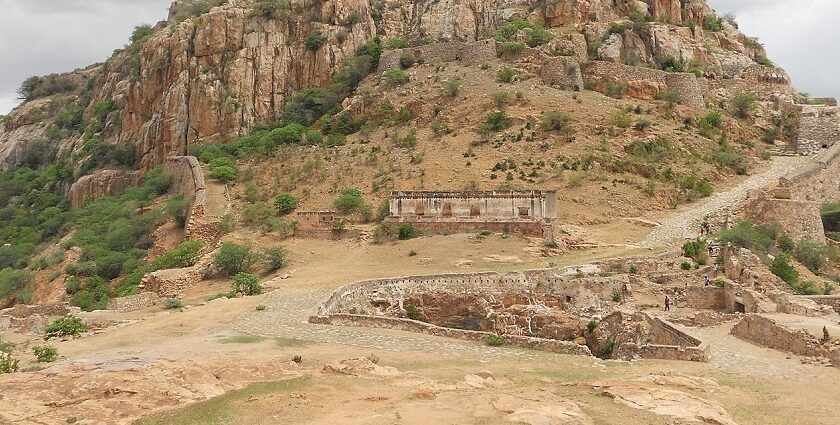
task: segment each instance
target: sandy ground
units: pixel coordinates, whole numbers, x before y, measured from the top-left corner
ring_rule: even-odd
[[[207,296],[225,290],[227,281],[212,281],[195,288],[182,311],[157,308],[126,314],[106,313],[109,318],[135,322],[78,339],[56,343],[62,359],[47,370],[1,376],[0,417],[16,423],[56,423],[61,417],[78,419],[78,423],[129,423],[141,416],[157,412],[141,423],[204,424],[296,423],[305,424],[422,424],[434,422],[453,424],[529,423],[538,424],[679,424],[721,415],[736,424],[840,424],[840,413],[830,408],[836,400],[839,369],[800,364],[798,359],[735,339],[728,333],[729,325],[695,331],[713,344],[713,360],[708,363],[657,361],[617,362],[504,347],[492,348],[475,343],[387,330],[326,327],[309,332],[305,321],[308,305],[293,303],[301,295],[315,303],[332,289],[355,279],[403,274],[472,270],[517,270],[553,264],[559,266],[628,253],[626,248],[608,247],[551,258],[534,256],[528,249],[529,240],[492,236],[476,240],[472,234],[421,238],[388,245],[369,245],[355,241],[294,240],[285,243],[291,254],[288,279],[269,280],[275,291],[261,296],[206,302]],[[376,357],[379,365],[398,369],[397,375],[328,373],[323,367],[351,357]],[[99,366],[66,391],[49,394],[27,385],[59,385],[80,362],[96,362]],[[61,402],[33,416],[11,416],[24,400],[55,404],[55,398],[67,397],[72,392],[77,403]],[[280,306],[294,316],[291,334],[272,338],[272,314]],[[101,416],[117,396],[122,410],[133,413],[110,422]],[[122,364],[128,359],[152,365],[109,373],[104,365]],[[659,384],[650,384],[651,376],[676,375],[695,383],[687,386],[670,378]],[[32,337],[5,334],[2,339],[32,345],[38,342]],[[146,392],[170,394],[166,401],[142,395]],[[473,261],[469,268],[454,266],[464,260]],[[289,362],[296,355],[303,359],[299,365]],[[269,307],[263,312],[254,310],[260,303]],[[261,313],[269,319],[254,323]],[[27,357],[24,368],[35,367]],[[268,383],[246,386],[254,380]],[[345,332],[349,339],[334,337]]]

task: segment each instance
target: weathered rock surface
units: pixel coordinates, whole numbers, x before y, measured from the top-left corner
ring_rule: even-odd
[[[127,188],[135,185],[139,182],[141,175],[139,171],[112,170],[104,170],[88,175],[82,177],[71,186],[68,196],[72,207],[79,207],[83,205],[86,200],[107,196],[111,196],[120,194]]]

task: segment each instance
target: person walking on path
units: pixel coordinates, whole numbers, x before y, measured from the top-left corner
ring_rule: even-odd
[[[664,311],[670,311],[670,299],[666,294],[664,301]]]
[[[704,287],[708,287],[710,284],[710,280],[708,276],[706,276],[708,275],[704,276]]]

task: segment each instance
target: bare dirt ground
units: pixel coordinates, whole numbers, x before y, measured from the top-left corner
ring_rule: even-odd
[[[134,322],[75,340],[56,343],[62,360],[44,370],[0,376],[0,420],[10,423],[53,424],[75,418],[78,423],[130,423],[146,415],[143,424],[250,424],[254,423],[347,424],[423,424],[433,422],[459,424],[687,424],[691,423],[752,424],[824,424],[840,422],[840,414],[832,409],[840,370],[801,364],[797,359],[741,341],[728,334],[730,325],[691,331],[712,344],[713,359],[708,363],[657,361],[618,362],[505,347],[493,348],[476,343],[381,329],[352,328],[308,324],[306,319],[334,288],[352,280],[380,276],[461,270],[517,270],[553,264],[559,266],[627,253],[626,248],[608,247],[552,258],[537,257],[527,250],[529,241],[495,235],[477,240],[471,234],[423,238],[387,245],[370,245],[353,241],[294,240],[287,244],[293,263],[283,271],[291,277],[269,279],[270,293],[254,297],[206,302],[207,295],[225,290],[227,282],[217,281],[195,288],[182,311],[157,308],[126,314],[106,313],[111,318]],[[339,373],[323,367],[346,359],[371,356],[385,371],[367,366]],[[39,343],[33,337],[2,336],[30,346]],[[289,361],[298,354],[303,359],[299,365]],[[25,368],[38,368],[28,359]],[[461,260],[473,261],[468,269]]]

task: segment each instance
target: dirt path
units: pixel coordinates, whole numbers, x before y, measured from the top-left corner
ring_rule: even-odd
[[[720,216],[745,199],[748,191],[761,188],[765,186],[804,164],[810,159],[806,157],[776,157],[771,162],[768,168],[762,172],[751,176],[736,186],[725,191],[713,194],[709,199],[662,221],[639,245],[645,248],[650,248],[668,246],[697,236],[700,224],[705,217],[716,217]]]

